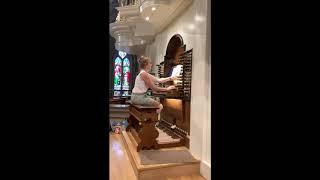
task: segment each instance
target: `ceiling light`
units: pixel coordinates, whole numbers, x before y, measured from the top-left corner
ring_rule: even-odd
[[[154,7],[152,7],[152,11],[155,11],[157,9]]]
[[[145,18],[148,22],[150,18],[148,17]]]
[[[206,17],[197,15],[195,17],[195,21],[202,22],[206,19],[204,18]]]
[[[195,29],[195,25],[193,24],[189,24],[188,28],[191,30]]]

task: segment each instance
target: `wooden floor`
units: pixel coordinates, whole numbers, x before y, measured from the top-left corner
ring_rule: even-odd
[[[126,154],[126,150],[124,149],[124,145],[120,134],[116,134],[110,133],[110,142],[109,149],[110,155],[109,153],[110,161],[110,165],[109,163],[110,171],[110,179],[113,180],[137,180],[136,176],[135,176],[133,168],[131,165],[128,155]],[[193,175],[194,176],[184,176],[172,178],[168,178],[167,180],[206,180],[202,177]]]

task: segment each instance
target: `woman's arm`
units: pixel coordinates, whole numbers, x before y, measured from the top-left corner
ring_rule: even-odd
[[[141,79],[145,82],[148,87],[149,87],[154,91],[162,92],[167,91],[173,89],[172,87],[170,88],[163,88],[159,87],[154,84],[154,78],[157,78],[153,76],[152,78],[152,75],[145,73],[141,73],[140,75]]]
[[[162,78],[158,78],[150,74],[148,74],[150,78],[151,78],[153,82],[164,83],[166,82],[175,80],[175,78],[173,77]]]
[[[169,82],[167,81],[172,81],[175,79],[173,77],[169,77],[167,78],[159,78],[157,82],[162,83]]]

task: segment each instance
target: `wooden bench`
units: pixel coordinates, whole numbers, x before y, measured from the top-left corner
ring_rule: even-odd
[[[116,97],[118,98],[113,98],[109,99],[109,104],[126,104],[126,102],[127,98],[123,97]]]
[[[158,119],[158,115],[156,111],[159,107],[138,105],[132,104],[129,100],[129,110],[130,116],[128,120],[129,124],[126,130],[127,131],[131,131],[132,135],[137,143],[138,144],[137,149],[138,153],[141,149],[153,149],[151,148],[157,149],[159,148],[156,139],[159,135],[159,133],[155,127],[156,122],[157,123]]]

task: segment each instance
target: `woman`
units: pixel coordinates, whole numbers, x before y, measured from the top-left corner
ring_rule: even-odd
[[[146,95],[147,90],[150,88],[154,91],[161,92],[165,92],[170,90],[175,89],[175,86],[170,86],[166,88],[157,87],[154,82],[163,83],[168,81],[172,81],[176,79],[175,77],[162,78],[158,78],[150,74],[149,73],[151,69],[152,66],[151,61],[149,58],[142,56],[138,61],[140,69],[141,69],[135,80],[135,84],[133,90],[132,89],[131,101],[133,104],[144,105],[150,105],[158,107],[157,112],[157,113],[161,114],[160,113],[163,108],[162,104],[151,98]]]

